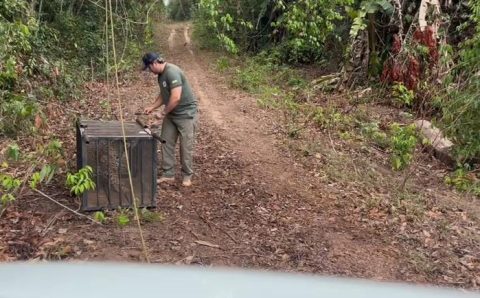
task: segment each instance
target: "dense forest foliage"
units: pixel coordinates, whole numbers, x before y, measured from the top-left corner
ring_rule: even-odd
[[[480,152],[480,106],[478,98],[480,62],[480,3],[474,0],[456,2],[377,0],[354,1],[350,0],[319,1],[307,0],[290,1],[240,0],[232,1],[206,0],[173,0],[167,8],[172,19],[179,20],[194,18],[196,35],[202,46],[222,48],[234,54],[251,54],[266,53],[276,63],[315,63],[330,70],[333,64],[342,75],[342,86],[371,82],[373,77],[379,83],[399,83],[414,91],[414,101],[408,105],[437,119],[459,146],[458,156],[464,160],[478,156]],[[110,2],[76,1],[4,0],[0,5],[0,30],[1,48],[0,83],[2,99],[0,110],[0,132],[9,136],[31,130],[34,119],[38,115],[42,100],[62,100],[79,98],[76,86],[87,77],[103,73],[106,67],[108,48],[112,46],[111,37],[107,38],[105,9]],[[149,37],[148,17],[162,9],[162,1],[112,1],[112,7],[119,57],[120,69],[128,67],[131,57],[137,57],[145,39]]]
[[[148,24],[150,18],[161,10],[163,3],[158,1],[100,1],[64,0],[45,1],[41,0],[5,0],[0,2],[0,133],[12,137],[33,132],[35,118],[42,117],[41,107],[46,101],[54,100],[63,102],[79,99],[80,84],[84,81],[99,76],[104,77],[106,70],[110,71],[112,47],[114,40],[118,56],[119,69],[123,70],[131,66],[134,58],[137,63],[143,47],[150,37],[151,29]],[[111,23],[113,23],[115,38],[112,40]],[[107,15],[106,11],[112,11],[111,17]]]
[[[395,90],[404,90],[405,106],[421,116],[433,118],[457,144],[456,151],[459,163],[480,156],[480,91],[479,87],[480,55],[480,2],[475,0],[461,1],[377,0],[335,0],[331,1],[305,0],[234,0],[173,0],[169,5],[170,15],[176,19],[187,19],[192,16],[196,25],[196,36],[203,47],[220,48],[234,54],[263,54],[278,64],[315,64],[319,67],[338,72],[340,81],[337,89],[362,85],[380,85],[388,91],[393,85]],[[211,39],[213,31],[216,38]]]
[[[99,80],[104,81],[109,79],[110,83],[114,72],[121,73],[138,64],[143,50],[152,43],[152,18],[157,17],[165,11],[163,2],[151,0],[135,1],[114,1],[54,0],[50,1],[36,0],[2,0],[0,4],[0,139],[1,143],[0,194],[0,216],[4,211],[6,206],[16,198],[27,183],[34,190],[40,182],[49,182],[58,171],[65,171],[64,150],[61,139],[67,137],[56,135],[55,131],[40,132],[40,127],[59,126],[58,119],[47,119],[46,108],[51,104],[63,107],[63,112],[73,114],[69,108],[71,102],[85,102],[81,95],[85,82]],[[94,186],[81,170],[78,174],[71,176],[67,179],[67,185],[73,191],[79,188],[83,191]]]

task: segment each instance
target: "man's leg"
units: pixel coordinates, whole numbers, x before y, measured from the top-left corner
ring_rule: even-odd
[[[192,119],[174,119],[176,126],[177,124],[178,131],[180,135],[180,154],[182,166],[182,171],[184,178],[190,178],[193,174],[193,152],[195,133],[197,126],[198,116],[196,116]]]
[[[162,177],[175,177],[175,147],[178,136],[177,128],[175,124],[168,116],[163,119],[161,137],[165,141],[162,145],[162,166],[163,172]]]

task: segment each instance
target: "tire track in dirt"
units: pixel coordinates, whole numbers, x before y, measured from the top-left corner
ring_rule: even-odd
[[[174,46],[174,39],[176,34],[176,30],[174,29],[172,29],[168,38],[168,45],[170,50],[173,50]]]
[[[188,25],[184,27],[184,34],[185,44],[183,45],[187,46],[187,48],[190,54],[193,56],[194,54],[190,46],[191,42],[189,31],[190,27]]]

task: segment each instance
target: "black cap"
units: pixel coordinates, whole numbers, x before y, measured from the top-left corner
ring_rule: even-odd
[[[151,64],[155,61],[158,60],[163,60],[163,59],[158,53],[150,52],[148,53],[147,53],[142,57],[143,63],[144,65],[143,70],[146,70],[149,66]]]

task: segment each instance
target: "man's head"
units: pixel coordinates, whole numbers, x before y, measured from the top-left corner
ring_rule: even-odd
[[[165,62],[163,58],[159,54],[152,52],[150,52],[145,54],[142,58],[143,62],[144,65],[143,70],[149,69],[152,73],[158,74],[162,73],[165,66]]]

